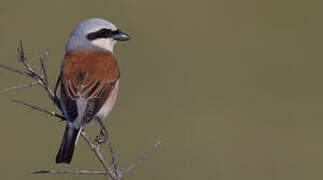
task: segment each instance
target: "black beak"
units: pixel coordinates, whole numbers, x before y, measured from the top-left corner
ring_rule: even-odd
[[[112,37],[114,40],[121,41],[125,41],[130,40],[129,34],[128,36],[127,34],[123,32],[118,29],[119,30],[113,31]]]

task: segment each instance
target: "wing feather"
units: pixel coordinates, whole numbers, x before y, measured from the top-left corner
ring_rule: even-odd
[[[107,52],[95,52],[80,55],[81,52],[69,52],[66,56],[62,67],[61,90],[61,98],[65,107],[69,121],[73,122],[79,115],[77,111],[78,110],[76,100],[80,99],[86,102],[86,108],[81,120],[82,124],[85,124],[91,121],[96,114],[101,108],[109,96],[120,76],[118,65],[113,55]]]

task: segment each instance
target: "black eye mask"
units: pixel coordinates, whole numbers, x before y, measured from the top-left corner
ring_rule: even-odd
[[[119,33],[121,31],[117,30],[113,31],[109,29],[104,28],[100,30],[95,32],[90,33],[87,35],[87,39],[91,41],[96,39],[103,38],[110,38],[114,35]]]

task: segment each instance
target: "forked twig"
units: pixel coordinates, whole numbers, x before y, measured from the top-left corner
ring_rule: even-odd
[[[94,144],[91,140],[86,134],[84,130],[82,130],[81,134],[83,138],[88,144],[89,145],[92,152],[94,152],[100,162],[105,170],[105,171],[109,173],[109,176],[113,178],[113,179],[117,179],[117,177],[114,173],[112,168],[109,164],[104,158],[101,152],[100,151],[100,145],[98,144]]]
[[[20,47],[17,49],[18,53],[18,61],[24,65],[26,71],[22,71],[16,68],[1,64],[0,63],[0,67],[9,70],[18,74],[23,75],[34,80],[34,82],[13,87],[6,90],[7,91],[13,90],[21,88],[30,87],[34,85],[39,85],[46,91],[48,95],[50,100],[54,102],[54,104],[60,113],[54,112],[41,107],[32,105],[28,103],[18,100],[12,99],[13,102],[24,105],[33,109],[34,110],[42,112],[65,121],[66,119],[62,110],[59,98],[55,95],[57,88],[57,82],[54,90],[49,87],[47,74],[46,69],[46,63],[48,59],[48,49],[45,53],[40,59],[41,72],[37,73],[28,62],[24,52],[23,45],[22,41],[20,41]],[[91,150],[96,156],[103,167],[104,171],[86,170],[44,170],[34,171],[30,174],[64,174],[87,175],[104,175],[109,179],[120,180],[123,175],[129,172],[141,163],[145,159],[160,145],[160,141],[159,141],[139,159],[136,161],[129,167],[124,170],[119,170],[117,160],[111,144],[109,144],[109,148],[112,160],[112,166],[107,162],[101,152],[102,147],[107,140],[93,142],[83,129],[81,135],[88,145]],[[106,128],[100,120],[101,132],[102,134],[107,137],[107,132]]]

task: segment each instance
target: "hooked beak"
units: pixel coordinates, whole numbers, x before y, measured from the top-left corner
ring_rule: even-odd
[[[130,40],[129,34],[128,36],[127,34],[123,32],[118,29],[119,30],[114,31],[112,37],[114,40],[121,41],[125,41]]]

